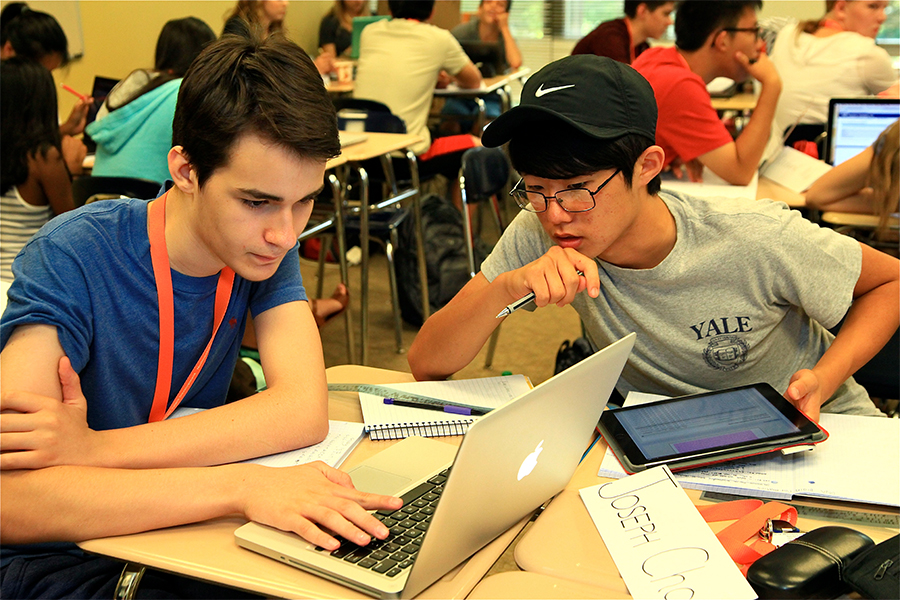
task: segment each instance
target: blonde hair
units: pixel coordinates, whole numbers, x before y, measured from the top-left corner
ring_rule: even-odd
[[[251,31],[261,28],[260,12],[263,10],[262,3],[265,0],[238,0],[233,10],[227,14],[226,21],[232,18],[237,17],[246,22],[250,27]],[[284,22],[280,21],[274,21],[269,24],[268,30],[260,33],[267,34],[282,30]]]
[[[876,231],[876,239],[884,239],[888,231],[888,222],[891,214],[897,212],[900,204],[900,119],[881,133],[874,144],[874,155],[868,172],[867,185],[873,188],[873,213],[880,217]]]

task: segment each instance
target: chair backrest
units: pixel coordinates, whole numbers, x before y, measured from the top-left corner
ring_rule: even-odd
[[[161,186],[158,182],[143,179],[126,177],[81,176],[73,179],[72,186],[73,198],[75,206],[83,206],[92,196],[118,197],[125,197],[145,199],[151,199],[156,197]]]
[[[335,108],[337,112],[339,129],[350,131],[365,131],[385,133],[407,133],[405,122],[399,117],[393,114],[385,104],[373,100],[353,98],[341,98],[334,101]],[[358,127],[361,122],[362,128]]]
[[[508,183],[510,172],[510,165],[504,152],[498,148],[476,147],[468,150],[462,155],[461,180],[461,186],[465,191],[467,202],[479,202],[487,199],[503,190]]]

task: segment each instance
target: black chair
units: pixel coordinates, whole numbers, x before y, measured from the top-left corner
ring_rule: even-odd
[[[78,176],[73,179],[72,188],[74,203],[77,207],[96,200],[119,198],[153,199],[157,196],[162,185],[161,183],[145,179],[126,177],[98,176]]]
[[[476,273],[474,246],[474,236],[468,206],[490,200],[492,205],[492,212],[498,228],[502,232],[505,228],[503,222],[498,195],[508,187],[511,169],[506,154],[497,148],[477,147],[467,150],[462,157],[462,164],[459,175],[459,180],[462,202],[464,226],[466,235],[470,277],[474,277]]]
[[[418,173],[415,156],[409,151],[400,156],[374,159],[356,165],[357,178],[351,181],[349,171],[344,172],[344,231],[366,231],[366,235],[382,245],[388,261],[397,349],[398,354],[403,352],[402,337],[402,322],[399,305],[395,265],[393,257],[398,241],[398,227],[409,214],[408,208],[401,205],[408,200],[413,200],[415,208],[419,190]],[[341,98],[333,100],[337,111],[339,128],[343,130],[385,133],[406,133],[406,126],[402,119],[393,114],[387,106],[377,101],[352,98]],[[364,271],[361,275],[362,333],[362,348],[361,363],[366,364],[367,357],[368,303],[368,274]],[[408,182],[398,182],[394,168],[396,160],[412,175]],[[370,195],[369,177],[378,184],[378,192]],[[361,244],[365,263],[367,264],[368,249],[367,244]],[[358,203],[354,206],[351,199],[355,195]],[[426,290],[423,304],[428,302]],[[424,248],[422,240],[418,239],[419,246]]]
[[[355,130],[354,123],[362,122],[363,131],[373,131],[385,133],[407,133],[405,122],[391,112],[390,108],[382,103],[372,100],[353,98],[338,98],[333,101],[337,113],[339,129],[349,131]]]
[[[498,195],[508,187],[511,169],[505,153],[497,148],[477,147],[467,150],[463,155],[459,178],[462,202],[462,208],[470,277],[476,276],[475,241],[468,205],[491,200],[493,214],[500,232],[506,229],[502,218]],[[485,362],[485,369],[491,366],[500,331],[499,326],[494,330],[489,342]]]

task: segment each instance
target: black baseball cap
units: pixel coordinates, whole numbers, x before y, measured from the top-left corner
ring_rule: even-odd
[[[654,141],[657,118],[657,106],[653,90],[647,80],[631,67],[610,58],[585,54],[565,57],[545,66],[528,79],[523,88],[519,105],[502,114],[485,128],[482,137],[482,145],[490,147],[497,147],[509,141],[517,131],[527,132],[528,124],[537,120],[560,119],[593,138],[611,141],[630,133],[643,135]]]

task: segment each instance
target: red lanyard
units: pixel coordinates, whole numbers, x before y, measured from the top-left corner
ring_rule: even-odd
[[[165,210],[166,194],[151,203],[148,209],[148,218],[151,258],[158,295],[159,310],[160,337],[158,371],[155,392],[148,422],[154,422],[164,420],[175,410],[187,393],[199,374],[207,358],[219,327],[224,318],[231,294],[235,273],[230,267],[224,267],[220,272],[215,296],[214,323],[211,339],[176,397],[167,409],[173,371],[174,353],[174,299],[170,266],[165,237]]]

